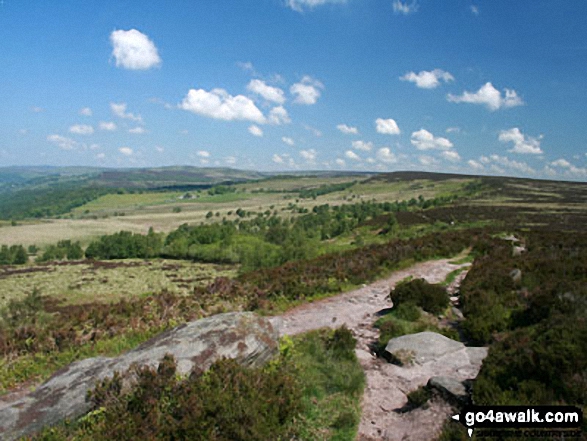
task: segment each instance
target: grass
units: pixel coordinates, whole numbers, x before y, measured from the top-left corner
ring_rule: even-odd
[[[137,346],[161,331],[156,329],[152,329],[146,333],[128,333],[108,339],[99,340],[94,344],[89,344],[60,352],[29,354],[21,356],[14,360],[8,360],[0,357],[0,395],[11,389],[16,385],[39,383],[49,378],[53,373],[75,361],[98,356],[116,356]]]
[[[300,380],[302,384],[304,411],[296,425],[299,429],[299,439],[310,440],[328,440],[349,441],[354,440],[356,436],[361,413],[360,403],[365,382],[364,373],[354,353],[354,349],[346,352],[342,357],[324,343],[333,336],[331,330],[319,330],[303,334],[290,340],[292,358],[300,373]]]
[[[466,270],[466,268],[459,268],[452,271],[447,275],[445,279],[441,284],[443,286],[447,286],[451,284],[462,272]]]
[[[64,304],[81,304],[93,302],[105,302],[109,303],[157,292],[168,291],[184,295],[192,294],[194,286],[205,286],[219,276],[234,277],[238,271],[235,266],[194,263],[187,261],[157,260],[145,261],[136,258],[122,261],[109,261],[106,267],[87,262],[70,265],[34,265],[29,268],[42,271],[3,276],[0,271],[0,308],[13,299],[23,298],[36,287],[43,296],[55,299]]]

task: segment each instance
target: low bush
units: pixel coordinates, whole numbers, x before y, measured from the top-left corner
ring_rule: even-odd
[[[422,308],[424,310],[431,313],[436,314],[442,313],[449,303],[449,298],[444,288],[439,285],[429,284],[425,279],[415,279],[407,282],[398,284],[391,293],[390,297],[396,307],[398,307],[405,303],[411,303]]]

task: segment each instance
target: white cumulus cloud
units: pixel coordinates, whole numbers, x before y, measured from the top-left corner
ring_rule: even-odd
[[[503,94],[493,86],[491,82],[488,82],[475,93],[465,91],[462,95],[458,96],[450,94],[447,97],[448,101],[458,103],[467,103],[485,105],[489,110],[494,111],[503,108],[509,108],[523,105],[524,103],[522,99],[515,90],[509,89],[505,89]]]
[[[293,84],[290,88],[290,93],[295,96],[294,103],[308,105],[312,105],[316,103],[321,94],[321,91],[324,87],[322,83],[314,79],[309,76],[304,76],[300,82]]]
[[[415,146],[419,150],[448,150],[453,147],[452,142],[446,138],[440,137],[436,137],[431,133],[424,129],[412,133],[411,138],[411,144]]]
[[[261,96],[266,100],[274,102],[278,104],[283,104],[285,101],[284,91],[279,88],[267,85],[264,81],[258,79],[254,79],[249,82],[247,89]]]
[[[269,123],[276,125],[287,124],[291,123],[291,120],[287,111],[283,106],[278,106],[271,109],[268,117]]]
[[[451,162],[458,162],[462,159],[461,158],[457,151],[451,150],[449,151],[443,151],[441,154],[445,159]]]
[[[416,0],[409,3],[407,1],[403,2],[400,0],[394,0],[393,5],[392,4],[394,13],[399,14],[408,15],[417,12],[419,6]]]
[[[444,71],[440,69],[435,69],[431,71],[422,71],[418,73],[412,72],[407,72],[404,76],[400,77],[400,80],[415,83],[418,88],[431,89],[435,88],[440,85],[441,81],[447,82],[454,81],[454,77],[448,72]]]
[[[569,168],[571,167],[571,163],[566,160],[562,158],[559,158],[561,159],[556,160],[551,163],[551,165],[558,167],[565,168]]]
[[[366,151],[371,151],[373,147],[373,143],[371,142],[365,142],[361,140],[357,140],[352,142],[352,147],[357,150]]]
[[[113,31],[110,36],[110,40],[113,47],[112,53],[117,67],[134,70],[145,70],[161,65],[161,60],[156,47],[152,41],[146,35],[135,29],[126,31],[120,30]]]
[[[115,131],[117,128],[116,124],[113,122],[101,122],[99,123],[99,127],[101,130],[110,131]]]
[[[212,118],[230,121],[233,120],[246,120],[262,124],[266,122],[266,118],[251,99],[242,95],[232,96],[222,89],[214,89],[209,92],[202,89],[190,89],[187,95],[179,106],[181,109]]]
[[[389,147],[383,147],[378,150],[376,155],[378,159],[382,162],[387,163],[396,163],[398,160],[395,154],[391,151]]]
[[[72,133],[82,135],[90,135],[94,133],[94,129],[92,126],[88,125],[78,124],[79,125],[74,125],[69,128],[69,132]]]
[[[93,112],[92,112],[91,108],[87,107],[83,107],[85,108],[80,109],[79,114],[85,116],[92,116]]]
[[[335,162],[338,166],[342,167],[346,166],[346,162],[342,159],[341,158],[337,158],[335,161]]]
[[[282,164],[284,163],[284,161],[283,157],[277,154],[274,154],[272,158],[273,163]]]
[[[361,161],[361,159],[356,153],[351,150],[347,150],[345,153],[345,156],[349,159],[356,161]]]
[[[492,153],[489,158],[492,162],[500,166],[512,169],[520,172],[526,174],[534,174],[536,173],[534,169],[524,162],[512,160],[506,157],[497,155]]]
[[[76,148],[78,144],[75,140],[55,134],[47,136],[47,140],[56,145],[63,150],[72,150]]]
[[[282,137],[282,141],[286,144],[291,145],[289,146],[294,146],[295,144],[294,140],[292,138],[288,137]]]
[[[300,155],[309,163],[314,163],[316,158],[317,154],[316,150],[312,149],[308,149],[310,150],[302,150],[300,151]]]
[[[251,125],[248,129],[249,132],[253,135],[257,137],[262,137],[263,135],[263,130],[259,127],[256,125]]]
[[[475,170],[483,170],[484,168],[484,166],[479,162],[475,160],[468,160],[467,163],[469,166]]]
[[[376,121],[376,129],[378,133],[382,134],[397,135],[401,133],[399,127],[394,119],[386,119],[378,118]]]
[[[344,134],[358,134],[358,130],[356,127],[352,127],[345,124],[340,124],[335,127]]]
[[[143,134],[147,131],[144,128],[139,126],[139,127],[132,128],[128,130],[129,133],[134,134]]]
[[[110,106],[113,113],[120,118],[125,119],[129,119],[136,122],[141,123],[143,122],[141,115],[136,115],[130,112],[127,112],[127,103],[110,103]]]
[[[286,5],[293,10],[298,12],[302,12],[305,10],[312,9],[319,6],[326,4],[337,4],[346,3],[346,0],[286,0]]]
[[[197,152],[196,155],[202,158],[208,158],[210,157],[210,153],[207,151],[201,150]]]
[[[537,138],[526,136],[521,132],[519,128],[516,127],[511,129],[501,131],[498,138],[500,142],[507,143],[512,142],[514,146],[508,152],[523,154],[542,154],[543,152],[540,147],[541,136]]]
[[[119,147],[119,152],[123,154],[123,155],[130,156],[133,154],[133,149],[129,147],[121,147],[120,149]]]

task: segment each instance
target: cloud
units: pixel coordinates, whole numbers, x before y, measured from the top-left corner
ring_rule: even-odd
[[[451,162],[458,162],[462,159],[461,158],[457,151],[452,150],[450,151],[443,151],[441,154],[445,159]]]
[[[47,140],[56,145],[63,150],[72,150],[76,148],[78,144],[75,140],[55,134],[47,136]]]
[[[286,0],[286,5],[295,11],[299,12],[303,12],[304,10],[311,9],[315,8],[315,7],[330,3],[331,4],[337,4],[346,3],[346,0]]]
[[[357,150],[366,151],[371,151],[373,147],[373,143],[371,142],[365,142],[361,140],[357,140],[352,142],[352,147]]]
[[[558,167],[565,168],[569,168],[571,167],[571,163],[566,160],[561,158],[552,162],[551,161],[551,165]]]
[[[207,151],[201,150],[197,152],[196,155],[202,158],[208,158],[210,157],[210,153]]]
[[[435,69],[431,71],[422,71],[417,74],[413,72],[406,73],[404,76],[400,77],[400,80],[415,83],[418,88],[431,89],[435,88],[440,85],[441,80],[445,82],[454,81],[454,77],[449,73],[440,69]]]
[[[236,65],[244,71],[248,72],[255,73],[255,70],[253,64],[250,62],[237,62]]]
[[[101,130],[110,131],[115,131],[117,128],[116,124],[113,122],[101,122],[99,123],[99,127]]]
[[[80,109],[79,114],[85,116],[92,116],[93,112],[92,112],[91,108],[87,107],[83,107],[85,108]]]
[[[394,0],[393,5],[392,4],[394,13],[399,14],[408,15],[417,12],[419,6],[416,0],[415,0],[410,3],[406,2],[402,2],[401,0]]]
[[[246,120],[262,124],[266,122],[264,115],[256,106],[252,100],[242,95],[232,96],[222,89],[214,89],[209,92],[202,89],[190,89],[187,95],[179,106],[181,109],[212,118],[229,121],[236,120]]]
[[[490,155],[489,159],[493,162],[503,167],[509,168],[520,172],[526,174],[534,174],[536,173],[534,169],[524,162],[512,160],[506,157],[494,154]]]
[[[359,133],[357,128],[355,127],[348,126],[345,124],[340,124],[335,127],[344,134],[357,134]]]
[[[309,76],[304,76],[301,81],[301,82],[293,84],[290,88],[290,93],[295,96],[294,103],[306,105],[312,105],[316,103],[321,94],[320,89],[323,89],[324,87],[322,83],[318,81],[313,79]]]
[[[96,158],[101,160],[104,159],[105,159],[106,155],[105,153],[98,153],[97,155],[96,153]]]
[[[282,137],[282,141],[286,144],[291,145],[289,146],[294,146],[295,144],[294,140],[292,138],[288,137]]]
[[[69,132],[72,133],[82,135],[90,135],[94,133],[94,129],[92,126],[88,125],[74,125],[69,128]]]
[[[478,16],[479,16],[480,12],[478,6],[474,5],[470,5],[470,10],[473,15]]]
[[[40,113],[44,111],[44,109],[40,107],[36,106],[32,106],[34,107],[31,107],[31,111],[35,113]]]
[[[134,134],[143,134],[147,131],[144,128],[139,126],[128,130],[129,133]]]
[[[386,119],[378,118],[376,121],[376,129],[378,133],[382,134],[397,135],[401,133],[399,128],[395,120],[391,119]]]
[[[282,106],[278,106],[273,108],[272,108],[270,112],[268,117],[269,123],[276,125],[287,124],[291,123],[291,120],[286,109]]]
[[[232,165],[236,164],[237,160],[236,157],[232,156],[229,156],[224,159],[226,164]]]
[[[491,82],[486,82],[477,92],[473,93],[465,91],[462,95],[457,96],[448,93],[447,97],[448,101],[458,103],[467,103],[485,105],[489,110],[494,111],[503,108],[509,108],[523,105],[524,103],[521,97],[519,97],[516,91],[511,89],[504,89],[504,95],[493,86]]]
[[[121,147],[120,149],[119,147],[119,152],[123,154],[124,155],[129,156],[133,155],[133,149],[129,147]]]
[[[160,153],[163,153],[165,151],[164,147],[160,146],[155,146],[156,151]]]
[[[521,154],[542,154],[543,152],[540,147],[542,135],[539,138],[527,137],[517,128],[510,129],[501,131],[498,138],[501,143],[513,142],[514,146],[509,152]]]
[[[473,160],[468,160],[467,163],[470,167],[476,170],[483,170],[484,168],[484,167],[480,162]]]
[[[317,154],[316,150],[312,149],[308,149],[310,150],[302,150],[300,151],[300,155],[309,163],[314,163],[316,158]]]
[[[424,129],[412,133],[411,138],[411,144],[415,146],[419,150],[447,150],[453,147],[452,142],[446,138],[440,137],[436,137],[431,133]]]
[[[446,133],[460,133],[461,129],[458,127],[450,127],[446,129]]]
[[[282,104],[286,101],[283,90],[279,88],[267,85],[264,81],[258,79],[254,79],[250,81],[247,87],[248,90],[261,96],[266,100],[274,102],[278,104]]]
[[[437,160],[433,157],[425,155],[422,155],[418,157],[418,160],[422,165],[427,166],[434,165],[438,164],[438,160]]]
[[[154,44],[146,35],[135,29],[128,30],[130,31],[119,30],[113,31],[110,36],[110,41],[113,47],[112,53],[117,67],[121,67],[132,70],[146,70],[160,65],[162,61]]]
[[[272,158],[273,163],[282,164],[284,163],[284,159],[280,155],[276,154],[274,154]]]
[[[110,103],[110,106],[113,113],[120,118],[125,119],[129,119],[141,123],[143,122],[142,117],[126,111],[127,109],[127,103]]]
[[[388,163],[395,163],[398,161],[396,156],[395,154],[391,152],[390,148],[386,147],[385,147],[378,149],[376,156],[381,162]]]
[[[304,124],[302,125],[304,129],[310,132],[315,136],[317,137],[321,137],[322,136],[322,132],[319,130],[313,127],[306,124]]]
[[[346,166],[346,162],[342,159],[341,158],[337,158],[335,161],[335,162],[338,166],[342,167]]]
[[[259,127],[256,125],[251,125],[248,129],[249,132],[253,135],[257,137],[262,137],[263,135],[263,130]]]
[[[345,156],[349,159],[356,161],[360,161],[362,160],[356,153],[351,150],[347,150],[345,153]]]

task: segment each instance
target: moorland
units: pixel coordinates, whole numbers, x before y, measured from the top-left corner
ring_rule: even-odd
[[[415,172],[375,173],[305,173],[271,175],[227,169],[170,168],[121,170],[80,168],[0,168],[0,393],[6,397],[33,387],[70,362],[98,355],[117,355],[180,323],[228,311],[253,311],[268,316],[369,283],[418,262],[449,257],[472,264],[459,289],[463,321],[438,331],[468,344],[489,346],[489,353],[471,390],[474,404],[567,404],[587,408],[587,187],[585,183]],[[279,358],[259,372],[221,361],[208,375],[179,379],[168,373],[144,373],[133,390],[114,394],[112,383],[97,388],[94,410],[79,421],[47,429],[36,439],[93,439],[177,437],[186,429],[180,409],[187,404],[204,409],[192,424],[212,429],[200,432],[201,439],[262,439],[270,432],[277,439],[354,439],[357,433],[364,380],[354,352],[355,339],[345,328],[303,334],[283,340]],[[423,330],[418,321],[422,314],[449,315],[448,296],[440,289],[442,299],[417,294],[430,289],[407,280],[392,298],[397,306],[379,322],[381,348],[392,337]],[[211,414],[229,412],[251,431],[220,432]],[[234,409],[235,395],[249,391],[253,383],[258,390],[254,405]],[[469,439],[460,425],[447,422],[440,439]],[[262,404],[279,389],[285,398],[272,409],[280,414],[268,418]],[[220,387],[228,377],[242,382],[227,390]],[[215,396],[215,410],[206,409],[205,397]],[[137,411],[136,401],[148,403]]]

